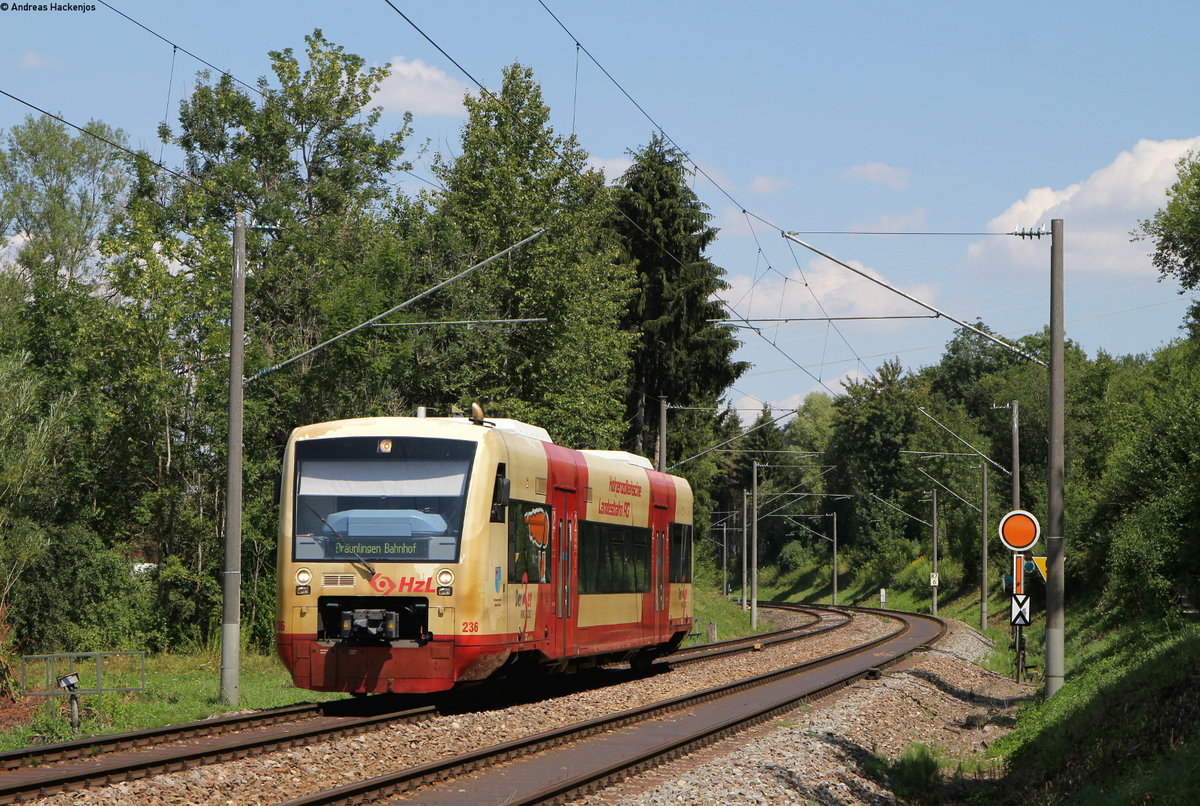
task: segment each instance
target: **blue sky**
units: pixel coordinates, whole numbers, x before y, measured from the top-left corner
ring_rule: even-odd
[[[746,319],[917,314],[915,306],[780,238],[779,231],[1000,232],[1066,222],[1067,334],[1091,354],[1148,352],[1176,337],[1188,300],[1173,282],[1159,282],[1143,244],[1129,244],[1129,232],[1163,203],[1180,155],[1200,148],[1200,109],[1195,102],[1195,32],[1200,16],[1195,2],[891,3],[564,2],[544,0],[575,37],[570,37],[537,1],[393,3],[487,88],[498,88],[502,68],[516,60],[535,69],[559,132],[575,131],[595,162],[614,176],[627,164],[626,151],[645,144],[654,127],[576,46],[576,38],[700,168],[693,185],[722,231],[709,255],[727,271],[729,305]],[[248,82],[269,73],[268,50],[304,47],[303,36],[314,29],[375,65],[392,64],[393,77],[379,97],[385,126],[396,127],[404,110],[414,112],[414,146],[427,139],[434,151],[455,152],[468,78],[385,2],[157,2],[118,0],[112,6],[170,41]],[[156,127],[189,91],[202,64],[100,4],[88,12],[15,10],[0,3],[0,88],[76,123],[100,118],[157,155]],[[956,316],[983,322],[1014,339],[1047,323],[1049,242],[980,235],[836,235],[802,235],[805,240]],[[913,369],[937,361],[954,327],[943,319],[764,323],[760,334],[745,331],[739,357],[755,364],[729,397],[737,406],[794,405],[813,389],[840,390],[839,380],[868,373],[891,356]],[[18,122],[31,110],[0,96],[0,129]]]

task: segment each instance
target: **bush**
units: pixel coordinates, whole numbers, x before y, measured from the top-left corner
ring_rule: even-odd
[[[913,560],[917,547],[909,540],[900,535],[895,536],[877,536],[869,554],[860,565],[859,577],[867,587],[892,587],[896,578]]]
[[[73,524],[52,531],[48,547],[17,583],[11,596],[9,616],[16,644],[22,651],[43,652],[109,651],[145,648],[155,606],[152,580],[144,577],[134,577],[131,561],[113,549],[106,548],[98,535],[84,526]]]
[[[940,781],[939,765],[936,756],[931,748],[924,744],[917,743],[909,746],[897,761],[890,765],[889,774],[893,792],[900,797],[919,802],[937,801]]]
[[[815,554],[811,548],[805,545],[800,541],[793,540],[788,542],[780,552],[779,561],[781,568],[785,573],[793,572],[809,566],[815,565],[817,561]]]
[[[1122,619],[1149,613],[1162,614],[1175,612],[1174,583],[1170,577],[1171,563],[1178,550],[1177,530],[1156,515],[1151,508],[1144,508],[1122,520],[1116,528],[1110,545],[1108,567],[1119,571],[1109,575],[1102,602],[1104,612],[1119,614]]]

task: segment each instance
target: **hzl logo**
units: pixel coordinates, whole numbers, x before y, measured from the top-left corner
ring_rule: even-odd
[[[382,574],[376,574],[370,581],[372,588],[381,594],[402,593],[435,593],[434,582],[432,578],[420,579],[413,577],[402,577],[398,582]]]

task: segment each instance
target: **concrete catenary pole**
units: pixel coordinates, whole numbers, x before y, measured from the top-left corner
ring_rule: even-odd
[[[981,531],[981,604],[980,631],[987,631],[988,591],[988,467],[986,462],[981,462],[982,474],[982,482]]]
[[[1020,502],[1020,455],[1019,432],[1019,403],[1014,399],[1011,403],[1011,430],[1012,452],[1012,510],[1021,509]]]
[[[658,458],[657,469],[662,472],[666,472],[667,464],[667,401],[665,396],[660,396],[659,401],[658,447]]]
[[[837,511],[830,513],[832,516],[832,544],[833,558],[832,581],[832,605],[837,607],[838,601],[838,567],[837,534]]]
[[[1064,678],[1064,504],[1063,499],[1065,471],[1064,426],[1065,421],[1064,314],[1063,219],[1053,219],[1052,223],[1050,331],[1050,360],[1049,431],[1047,525],[1047,612],[1045,662],[1046,666],[1045,691],[1047,697],[1051,697],[1061,688]]]
[[[723,521],[722,526],[722,597],[728,597],[728,544],[727,523]]]
[[[937,490],[935,487],[932,491],[932,525],[933,545],[932,556],[932,573],[936,578],[938,571],[938,521]],[[932,604],[931,611],[932,615],[936,616],[938,607],[938,585],[932,585]]]
[[[752,474],[752,486],[751,501],[752,509],[750,559],[751,586],[750,595],[751,629],[757,630],[758,572],[757,566],[758,546],[758,484],[757,479],[759,463],[754,460]]]
[[[741,608],[743,612],[747,610],[748,560],[748,531],[749,527],[748,512],[748,491],[743,489],[742,539],[741,562]]]
[[[245,277],[245,213],[239,212],[235,215],[233,252],[228,411],[226,505],[225,530],[225,565],[223,577],[223,611],[221,667],[221,698],[226,704],[237,705],[239,701],[240,649],[240,589],[241,557],[244,337]]]

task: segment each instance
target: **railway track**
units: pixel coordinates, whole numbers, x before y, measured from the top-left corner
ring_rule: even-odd
[[[496,707],[495,696],[488,695],[489,705],[469,692],[460,698],[446,698],[409,708],[361,716],[352,712],[387,696],[319,704],[303,704],[248,714],[234,715],[180,725],[7,752],[0,755],[0,803],[22,802],[42,795],[117,782],[239,758],[370,731],[387,724],[428,719],[447,711],[461,713],[475,707]],[[585,685],[606,685],[664,671],[669,664],[683,665],[820,634],[850,623],[848,614],[791,605],[780,608],[811,614],[813,621],[789,629],[692,648],[657,662],[649,672],[610,670],[603,676],[589,679],[567,676],[554,681],[554,688],[570,688],[578,678]],[[532,699],[527,692],[500,697],[500,706]]]
[[[865,645],[770,673],[516,740],[429,764],[289,801],[284,806],[321,806],[402,801],[437,806],[495,804],[535,804],[564,802],[685,754],[845,686],[939,639],[946,629],[944,623],[930,616],[872,611],[899,623],[890,633]],[[460,779],[470,774],[469,786]]]

